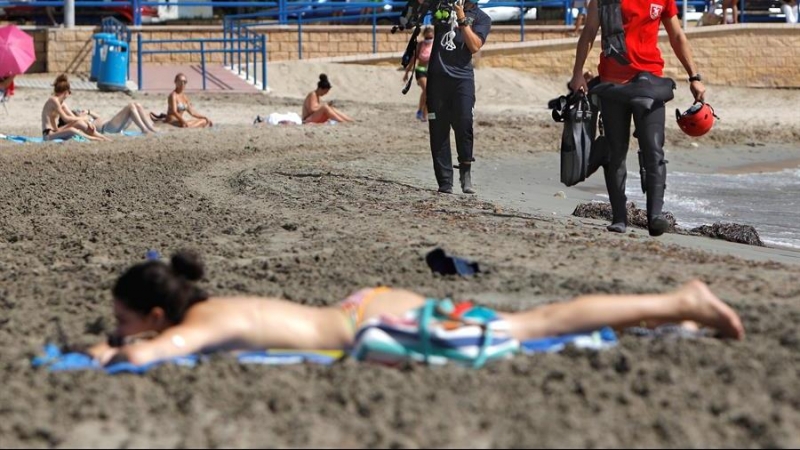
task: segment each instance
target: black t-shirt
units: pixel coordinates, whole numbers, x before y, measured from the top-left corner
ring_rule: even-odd
[[[455,48],[448,51],[444,44],[446,34],[451,31],[451,25],[446,23],[435,24],[435,38],[428,70],[430,75],[445,74],[453,78],[462,79],[474,79],[474,71],[472,63],[472,53],[464,41],[462,28],[456,28],[456,35],[453,41]],[[465,16],[474,20],[471,26],[472,30],[480,37],[484,44],[491,30],[492,21],[490,17],[476,6],[465,11]]]

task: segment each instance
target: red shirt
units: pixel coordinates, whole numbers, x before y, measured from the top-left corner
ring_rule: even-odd
[[[603,81],[620,83],[627,82],[640,72],[649,72],[659,76],[663,76],[664,61],[658,46],[658,35],[662,20],[670,19],[678,14],[676,0],[623,0],[621,5],[624,29],[626,34],[627,56],[632,64],[625,66],[621,65],[612,59],[602,55],[598,69],[600,76]]]

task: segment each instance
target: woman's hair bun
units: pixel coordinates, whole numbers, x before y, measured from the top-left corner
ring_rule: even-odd
[[[173,255],[171,259],[171,263],[172,269],[175,274],[184,278],[190,281],[198,281],[202,279],[205,271],[203,261],[197,253],[186,250],[182,250]]]
[[[320,74],[319,79],[323,82],[327,82],[328,80],[328,76],[325,74]]]

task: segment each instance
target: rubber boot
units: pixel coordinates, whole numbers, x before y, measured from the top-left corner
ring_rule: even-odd
[[[627,198],[625,194],[625,189],[627,174],[626,168],[624,165],[613,171],[609,166],[605,166],[604,169],[606,184],[612,209],[612,224],[607,227],[608,231],[619,233],[625,233],[627,228]]]
[[[462,191],[463,193],[468,194],[476,194],[472,186],[471,175],[471,164],[462,164],[458,166],[459,170],[460,180]]]
[[[649,184],[647,187],[647,205],[648,227],[650,236],[657,237],[663,235],[670,227],[670,223],[663,214],[662,211],[666,186],[663,184]]]

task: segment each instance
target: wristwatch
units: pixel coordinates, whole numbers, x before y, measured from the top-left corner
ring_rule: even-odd
[[[703,81],[702,76],[702,75],[698,73],[689,77],[689,82],[699,81],[701,82]]]
[[[474,18],[470,17],[465,17],[465,19],[463,20],[458,20],[457,22],[458,26],[462,26],[460,27],[467,26],[471,26],[474,22]]]

